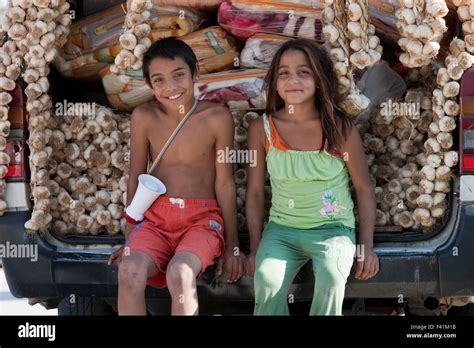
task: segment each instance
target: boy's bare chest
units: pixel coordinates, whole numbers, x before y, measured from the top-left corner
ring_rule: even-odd
[[[214,156],[214,149],[215,141],[214,137],[207,127],[205,122],[197,119],[193,120],[189,119],[173,139],[168,148],[162,162],[174,163],[175,162],[192,163],[198,161],[203,161]],[[177,125],[155,122],[148,130],[148,136],[150,144],[150,151],[151,155],[154,160],[170,138]]]

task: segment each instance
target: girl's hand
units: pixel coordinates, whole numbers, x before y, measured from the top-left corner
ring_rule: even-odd
[[[227,247],[222,256],[218,260],[216,272],[219,277],[224,272],[224,277],[228,283],[233,283],[238,281],[242,276],[244,271],[245,261],[245,255],[240,251],[236,253],[235,248]]]
[[[357,259],[356,268],[355,278],[359,280],[367,280],[371,278],[376,275],[379,271],[379,261],[378,257],[375,253],[372,248],[365,247],[364,257],[361,260]]]
[[[245,267],[247,275],[251,277],[255,276],[254,275],[255,269],[255,262],[256,252],[252,252],[247,256],[246,261]]]

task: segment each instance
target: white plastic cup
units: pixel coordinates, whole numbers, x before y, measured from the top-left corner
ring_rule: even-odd
[[[153,176],[148,174],[141,174],[138,178],[139,183],[136,192],[130,205],[125,209],[128,216],[137,221],[142,221],[144,218],[144,214],[158,197],[166,192],[166,187],[160,180]]]

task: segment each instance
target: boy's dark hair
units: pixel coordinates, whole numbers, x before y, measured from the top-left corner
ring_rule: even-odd
[[[161,58],[165,58],[173,60],[177,57],[182,58],[190,68],[192,76],[195,74],[198,62],[196,56],[190,46],[184,42],[174,37],[169,37],[157,41],[151,45],[144,55],[143,64],[143,75],[147,83],[150,85],[149,70],[150,65],[153,59],[160,57]]]

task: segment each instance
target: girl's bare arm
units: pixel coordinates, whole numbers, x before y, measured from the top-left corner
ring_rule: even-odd
[[[357,198],[359,229],[359,235],[358,242],[363,248],[364,255],[362,255],[362,261],[357,263],[356,272],[356,278],[362,280],[369,279],[377,273],[379,268],[378,259],[373,250],[373,238],[376,215],[376,208],[374,188],[369,176],[369,169],[362,142],[357,128],[353,126],[346,140],[341,144],[340,149],[346,161],[346,164],[356,191]]]
[[[250,241],[251,252],[255,253],[261,238],[264,216],[264,201],[265,169],[266,165],[265,160],[265,150],[264,146],[265,136],[262,118],[257,118],[250,123],[247,142],[248,150],[256,153],[256,159],[255,166],[248,165],[248,180],[246,194],[246,205],[245,209]]]

